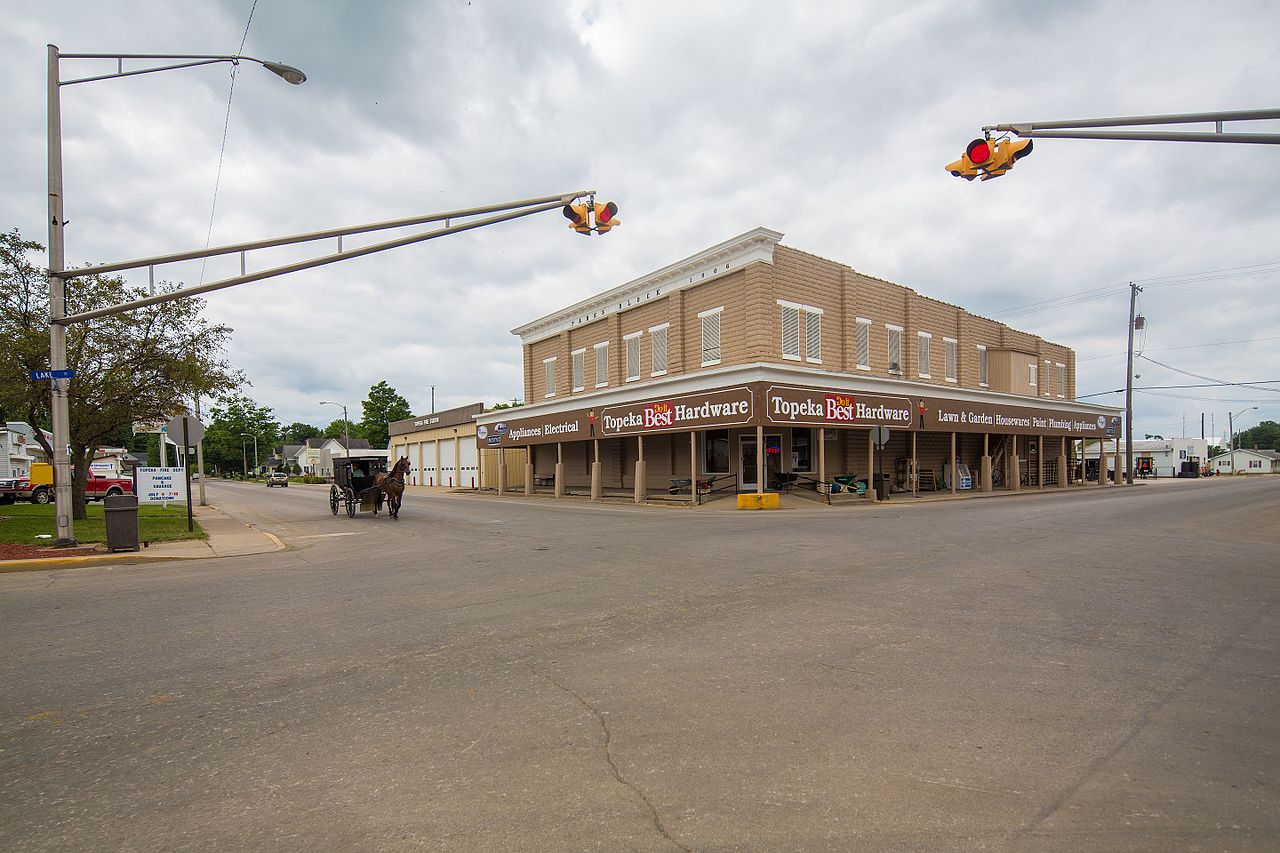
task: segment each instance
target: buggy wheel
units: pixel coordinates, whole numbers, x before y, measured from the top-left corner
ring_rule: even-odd
[[[336,485],[331,485],[330,498],[330,503],[332,514],[336,516],[338,512],[339,502],[339,493]]]
[[[357,507],[357,500],[355,495],[351,488],[345,488],[345,498],[347,515],[352,518],[356,515]]]

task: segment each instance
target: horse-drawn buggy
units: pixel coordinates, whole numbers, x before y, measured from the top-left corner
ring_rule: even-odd
[[[330,506],[333,514],[337,515],[341,506],[345,506],[348,517],[354,517],[357,511],[380,513],[385,497],[390,517],[397,520],[404,488],[404,475],[408,468],[408,457],[401,457],[389,472],[385,459],[361,459],[337,458],[333,460],[335,481],[330,490]]]

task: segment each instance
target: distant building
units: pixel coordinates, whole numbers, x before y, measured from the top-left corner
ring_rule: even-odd
[[[28,475],[32,462],[48,462],[47,456],[36,438],[36,430],[27,422],[7,422],[0,426],[0,478],[21,477]],[[52,442],[52,434],[43,430],[47,441]]]
[[[1238,448],[1233,452],[1226,452],[1213,457],[1210,464],[1215,472],[1221,474],[1241,473],[1246,474],[1280,473],[1280,452],[1264,449],[1248,449]]]

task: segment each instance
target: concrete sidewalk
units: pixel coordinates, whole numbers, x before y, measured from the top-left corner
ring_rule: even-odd
[[[107,552],[104,545],[97,545],[103,551],[97,554],[69,557],[54,556],[28,559],[0,560],[0,572],[22,571],[73,565],[84,566],[107,563],[130,563],[172,560],[186,560],[249,555],[276,552],[286,547],[279,538],[233,518],[214,506],[194,506],[193,515],[209,537],[205,540],[191,540],[157,543],[136,552]]]

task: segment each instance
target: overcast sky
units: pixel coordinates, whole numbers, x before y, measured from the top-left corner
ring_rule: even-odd
[[[107,262],[393,218],[585,189],[617,202],[623,224],[605,237],[581,238],[554,212],[208,295],[207,316],[235,328],[228,356],[253,382],[246,392],[288,421],[324,424],[341,414],[319,400],[346,401],[355,418],[370,386],[385,379],[420,413],[436,409],[522,396],[520,346],[510,329],[761,225],[784,232],[784,242],[1075,348],[1081,395],[1123,387],[1128,280],[1144,280],[1145,355],[1185,372],[1232,382],[1280,380],[1280,146],[1045,140],[1005,178],[969,184],[942,170],[987,123],[1280,107],[1280,4],[1239,2],[1063,3],[536,2],[532,0],[345,3],[280,0],[205,2],[8,2],[0,32],[0,91],[5,92],[0,225],[46,243],[46,43],[69,53],[237,53],[249,22],[242,54],[299,66],[309,80],[296,88],[247,63],[238,72],[227,122],[230,66],[220,65],[62,88],[67,263]],[[1200,436],[1201,412],[1224,434],[1228,412],[1259,406],[1236,419],[1237,430],[1280,415],[1280,392],[1238,388],[1189,388],[1135,393],[1135,433]],[[157,277],[190,283],[237,274],[237,259],[162,268]],[[1137,386],[1203,382],[1140,359]],[[63,78],[115,71],[114,63],[65,61]],[[1019,314],[1012,309],[1101,289],[1101,297]],[[250,270],[302,256],[292,250],[250,254]],[[1226,128],[1280,133],[1280,121]],[[1089,399],[1123,406],[1118,393]]]

